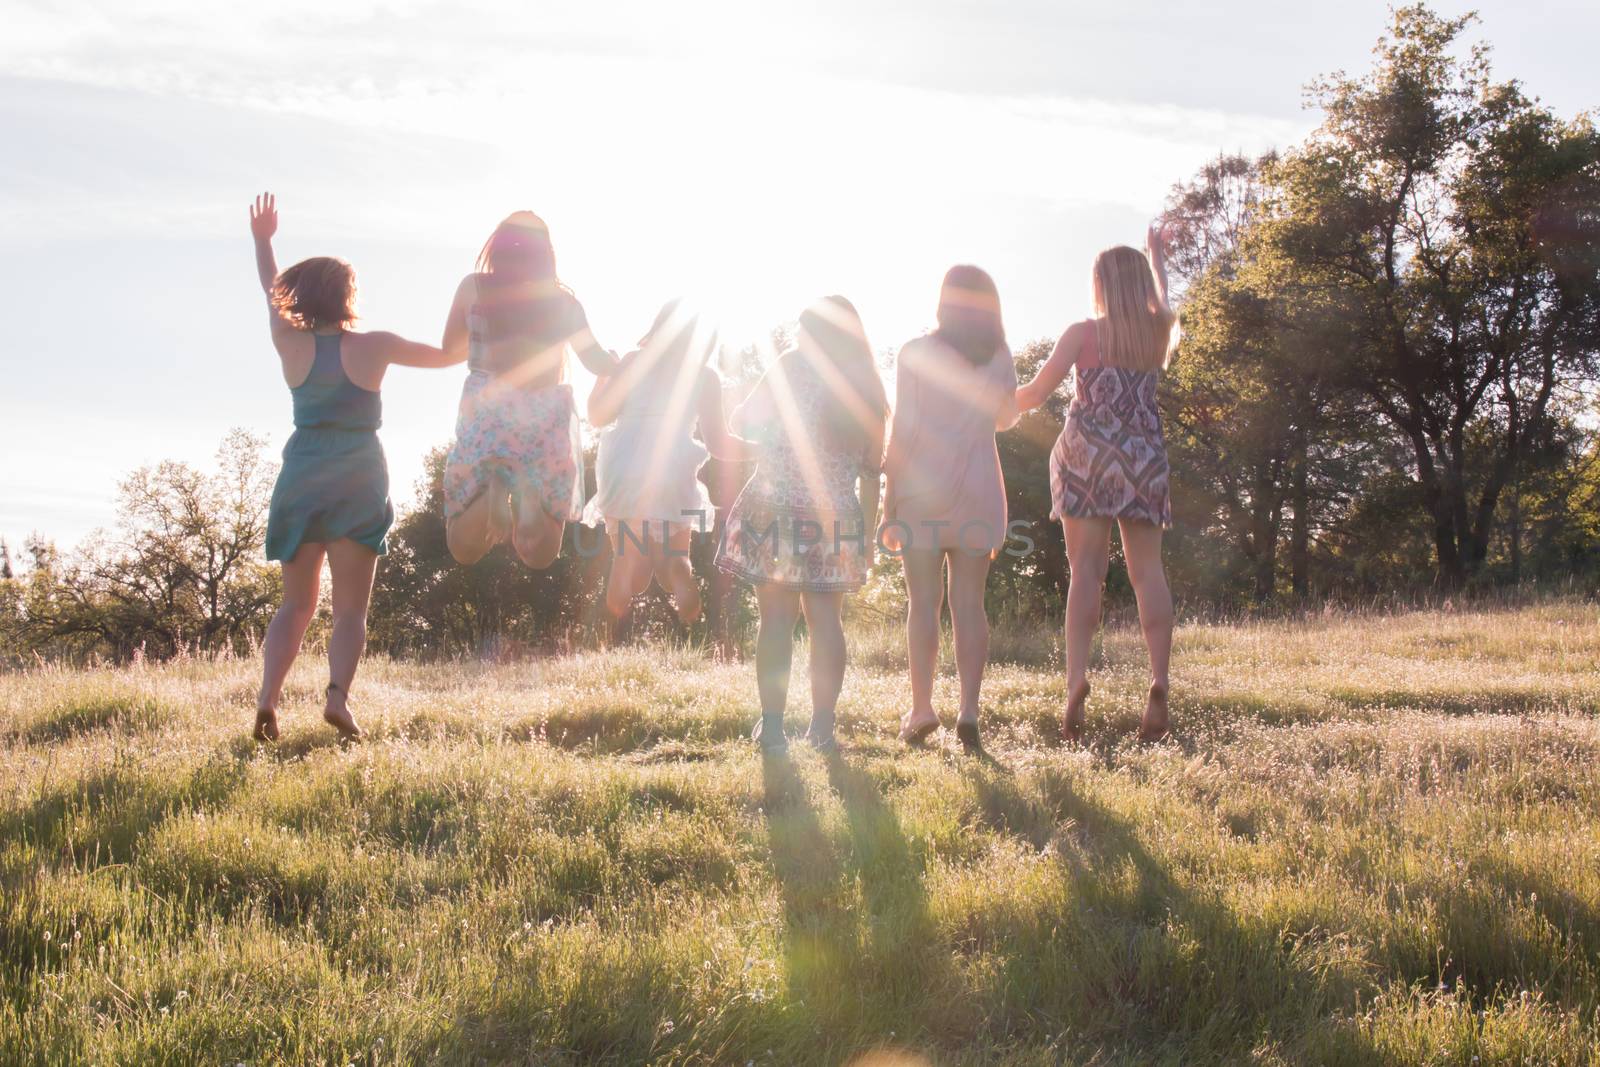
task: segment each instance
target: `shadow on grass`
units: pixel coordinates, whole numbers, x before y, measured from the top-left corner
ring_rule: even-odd
[[[170,711],[150,697],[120,696],[59,705],[12,735],[30,744],[46,744],[66,741],[77,735],[103,731],[134,735],[157,729],[170,718]]]
[[[1015,778],[978,769],[975,781],[985,822],[1038,848],[1053,846],[1066,870],[1066,898],[1028,913],[973,919],[1002,966],[983,1037],[996,1043],[1040,1033],[1063,1033],[1109,1053],[1111,1062],[1236,1062],[1250,1059],[1264,1048],[1280,1050],[1294,1062],[1380,1063],[1378,1052],[1336,1017],[1340,995],[1277,929],[1247,921],[1211,895],[1193,891],[1146,848],[1133,824],[1077,792],[1064,774],[1045,772],[1037,801],[1023,794]]]

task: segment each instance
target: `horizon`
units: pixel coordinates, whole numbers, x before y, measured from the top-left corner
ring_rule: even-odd
[[[1300,13],[1252,1],[1203,11],[1070,13],[1030,2],[979,17],[952,1],[935,4],[915,18],[830,3],[820,14],[756,15],[722,2],[684,13],[636,2],[529,16],[462,13],[420,1],[327,13],[311,5],[193,15],[179,2],[134,14],[22,6],[0,51],[0,127],[15,150],[1,181],[0,307],[20,328],[7,352],[0,408],[0,531],[17,555],[33,531],[67,550],[114,521],[117,482],[134,468],[171,458],[204,466],[232,426],[266,437],[274,455],[289,432],[289,408],[255,281],[244,208],[263,187],[280,195],[279,263],[326,252],[351,260],[360,278],[362,325],[436,342],[455,284],[496,221],[525,206],[549,220],[564,276],[582,298],[602,344],[625,353],[667,298],[687,291],[716,308],[736,344],[790,318],[817,293],[843,291],[860,307],[875,350],[894,349],[930,323],[941,274],[953,262],[977,262],[997,278],[1013,347],[1056,334],[1085,308],[1091,256],[1108,243],[1138,244],[1169,189],[1219,152],[1282,149],[1306,136],[1319,117],[1299,105],[1304,84],[1336,69],[1359,73],[1387,23],[1386,4]],[[1600,13],[1574,3],[1484,4],[1467,38],[1492,42],[1495,78],[1516,79],[1563,117],[1585,110],[1591,41]],[[397,508],[409,507],[425,450],[450,441],[463,371],[393,370],[386,381],[384,438]],[[1091,48],[1060,47],[1082,24],[1095,33]],[[574,362],[580,402],[589,383]]]

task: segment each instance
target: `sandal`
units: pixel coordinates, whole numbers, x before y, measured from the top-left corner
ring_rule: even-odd
[[[1086,724],[1086,706],[1090,691],[1090,684],[1084,680],[1080,689],[1069,695],[1065,716],[1062,723],[1062,738],[1066,744],[1077,744],[1081,742]]]
[[[275,709],[271,708],[258,708],[256,712],[255,723],[253,734],[254,740],[262,742],[275,742],[280,738]]]

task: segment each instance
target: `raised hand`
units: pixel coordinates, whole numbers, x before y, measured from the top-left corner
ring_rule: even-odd
[[[268,191],[257,196],[250,208],[250,227],[253,238],[258,241],[270,240],[275,234],[278,224],[278,217],[275,196]]]
[[[1176,227],[1163,217],[1157,219],[1149,225],[1147,232],[1147,249],[1154,255],[1164,255],[1170,246],[1175,234]]]

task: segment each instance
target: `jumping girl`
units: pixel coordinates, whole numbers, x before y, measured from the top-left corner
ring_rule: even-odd
[[[509,537],[521,561],[533,569],[547,568],[558,556],[566,523],[581,517],[584,492],[578,419],[571,386],[565,383],[566,353],[571,347],[585,367],[601,378],[615,371],[617,359],[595,342],[580,302],[558,278],[553,247],[544,221],[523,210],[502,221],[481,250],[475,272],[466,276],[458,286],[444,331],[443,348],[458,360],[466,358],[470,371],[460,401],[455,442],[447,458],[444,479],[447,545],[458,562],[472,564]]]
[[[712,503],[696,473],[710,455],[733,461],[742,458],[749,443],[729,433],[723,413],[721,378],[706,364],[717,346],[717,337],[676,299],[663,307],[637,350],[624,357],[616,374],[598,380],[587,405],[591,425],[605,428],[599,441],[596,465],[597,494],[586,507],[585,522],[605,525],[613,553],[605,604],[615,622],[653,580],[671,595],[679,618],[687,625],[701,614],[701,595],[688,559],[691,531],[711,529]]]
[[[330,680],[325,692],[324,719],[348,739],[362,734],[348,706],[348,695],[365,645],[367,614],[377,557],[386,551],[386,534],[393,520],[385,457],[376,432],[381,424],[381,387],[387,366],[442,367],[458,361],[434,346],[406,340],[390,332],[353,332],[356,281],[349,263],[329,257],[311,257],[278,274],[271,242],[279,223],[274,196],[267,192],[256,198],[249,212],[259,278],[267,298],[271,338],[293,400],[294,430],[283,451],[282,465],[271,499],[265,542],[268,559],[282,562],[283,599],[265,634],[263,682],[258,696],[254,735],[260,741],[278,739],[277,709],[283,685],[317,606],[324,558],[332,573],[332,631],[328,645]]]

